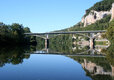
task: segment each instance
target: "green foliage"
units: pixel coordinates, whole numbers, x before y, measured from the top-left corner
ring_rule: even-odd
[[[91,30],[106,30],[109,26],[109,22],[111,18],[111,15],[109,15],[100,20],[96,21],[96,23],[94,23],[85,27],[80,26],[78,22],[78,24],[73,26],[74,27],[69,28],[70,31],[78,31]],[[81,22],[81,24],[82,24],[82,23]]]
[[[51,39],[50,38],[49,47],[50,48],[53,50],[56,50],[58,52],[65,52],[63,53],[68,52],[66,53],[71,52],[68,50],[71,50],[72,44],[72,37],[69,35],[60,35],[58,36]]]
[[[0,62],[0,67],[3,67],[5,64],[10,63],[14,65],[15,65],[19,64],[23,62],[23,59],[27,59],[31,56],[30,55],[26,55],[24,54],[25,52],[25,47],[21,46],[9,46],[5,47],[0,47],[0,58],[1,64]]]
[[[114,21],[113,19],[110,23],[108,30],[107,28],[106,36],[110,41],[113,45],[114,43]]]
[[[95,45],[107,45],[108,42],[106,41],[95,41]]]
[[[29,59],[30,57],[30,53],[34,53],[32,52],[36,51],[36,46],[30,45],[24,45],[26,46],[22,45],[17,45],[19,46],[15,45],[17,46],[11,45],[10,46],[9,45],[5,46],[0,46],[0,67],[6,66],[4,65],[9,63],[10,64],[16,65],[18,64],[22,64],[24,59]]]
[[[104,71],[109,72],[113,71],[112,70],[111,66],[114,66],[114,57],[111,53],[110,55],[110,51],[105,59],[105,56],[104,58],[102,57],[103,58],[99,57],[78,57],[80,56],[76,57],[77,56],[73,57],[70,57],[77,61],[81,64],[85,62],[84,61],[85,59],[87,63],[88,62],[91,63],[89,62],[96,64],[97,66],[101,66],[104,70]],[[92,75],[94,74],[90,72],[85,68],[84,70],[86,71],[86,75],[90,77],[94,80],[113,80],[112,77],[113,76],[107,75],[102,75],[98,74],[96,75]],[[114,48],[112,47],[110,47],[110,49],[107,49],[112,52],[114,51],[110,50]],[[111,55],[112,55],[112,56],[111,57]]]
[[[114,66],[114,45],[111,45],[106,51],[105,53],[108,55],[106,55],[107,59],[112,66]]]
[[[31,32],[30,29],[31,28],[25,27],[24,30],[25,33],[30,33]]]
[[[99,2],[98,2],[92,7],[86,10],[86,12],[85,16],[87,16],[90,12],[91,10],[100,11],[109,11],[111,9],[112,5],[112,4],[114,1],[114,0],[103,0]]]
[[[83,62],[84,64],[84,59],[88,60],[87,61],[87,62],[91,62],[94,63],[99,66],[104,67],[102,68],[106,71],[111,71],[111,67],[108,61],[107,62],[107,58],[95,57],[70,57],[82,64]]]
[[[36,36],[37,47],[36,45],[37,50],[43,50],[41,49],[45,48],[45,40],[43,38],[37,37]]]
[[[15,23],[11,25],[5,25],[5,24],[0,26],[0,44],[19,44],[28,43],[30,41],[30,37],[28,37],[23,34],[26,32],[30,32],[30,30],[27,26],[25,29],[22,25]]]
[[[50,39],[49,44],[49,48],[54,51],[61,53],[68,54],[76,54],[82,52],[83,52],[89,49],[89,47],[82,47],[77,45],[73,45],[74,39],[72,39],[72,35],[60,35],[55,37],[54,37]],[[76,41],[76,40],[75,39],[75,41]],[[73,49],[74,48],[76,49]]]

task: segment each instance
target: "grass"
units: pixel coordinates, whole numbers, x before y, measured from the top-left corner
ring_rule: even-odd
[[[95,45],[108,45],[108,41],[95,41]]]

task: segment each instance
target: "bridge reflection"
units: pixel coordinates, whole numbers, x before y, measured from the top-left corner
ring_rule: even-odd
[[[75,54],[82,55],[85,54],[92,55],[97,54],[102,55],[106,54],[101,52],[102,49],[105,49],[109,46],[97,46],[93,49],[90,49],[92,48],[84,50],[80,52],[76,52],[74,51],[78,48],[74,47],[76,48],[72,48],[72,52],[66,52],[68,53],[64,52],[61,52],[61,51],[48,48],[45,48],[41,50],[37,50],[32,52],[33,53],[25,53],[26,55],[29,54]],[[85,45],[83,48],[82,46],[82,49],[86,47]],[[78,45],[78,47],[79,47],[79,46]],[[80,45],[80,47],[81,47],[81,46]],[[79,51],[79,50],[78,49],[78,51]]]
[[[72,54],[71,53],[62,53],[62,52],[57,52],[50,49],[44,49],[40,51],[35,51],[31,53],[24,53],[25,55],[30,55],[30,54],[46,54],[47,55],[48,54],[64,55],[64,56],[86,56],[86,57],[106,57],[104,55],[102,55],[103,54],[97,51],[95,49],[92,49],[93,50],[89,49],[90,50],[84,51],[84,52],[80,52],[80,53],[72,53]],[[98,55],[94,53],[97,52],[98,53]],[[87,54],[87,53],[90,53],[90,54]],[[86,54],[85,53],[86,53]]]
[[[6,49],[6,48],[0,51],[0,67],[6,66],[4,65],[10,63],[17,65],[15,64],[20,64],[20,63],[22,64],[25,59],[29,59],[30,55],[33,54],[42,55],[40,54],[46,55],[50,55],[50,54],[63,56],[74,59],[77,63],[78,61],[82,67],[85,71],[87,76],[91,77],[94,80],[96,80],[95,77],[98,77],[98,80],[105,80],[103,79],[110,80],[114,80],[110,78],[114,77],[114,67],[113,62],[114,64],[112,54],[107,59],[107,55],[105,56],[106,55],[102,55],[101,51],[100,53],[99,50],[97,48],[86,50],[82,52],[78,53],[73,53],[71,54],[67,53],[57,52],[53,50],[47,48],[47,49],[45,48],[41,50],[37,51],[38,50],[30,52],[28,52],[30,51],[26,49],[27,50],[23,50],[24,48],[21,47],[21,49],[19,49],[15,47],[9,50],[8,49],[10,48]],[[86,54],[86,53],[90,53],[91,54]],[[98,54],[95,53],[97,52]],[[111,49],[113,49],[112,47]],[[5,53],[4,51],[5,49]]]

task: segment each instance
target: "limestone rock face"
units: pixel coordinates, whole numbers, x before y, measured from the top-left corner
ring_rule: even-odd
[[[114,19],[114,4],[113,2],[111,11],[112,17],[111,15],[111,20]]]
[[[95,63],[92,62],[85,59],[84,58],[84,62],[80,64],[83,65],[81,66],[93,75],[99,75],[97,74],[104,75],[109,75],[113,76],[113,72],[111,71],[105,71],[104,68],[100,66]]]
[[[100,11],[100,12],[92,10],[91,11],[88,15],[82,18],[81,22],[84,23],[84,27],[86,27],[86,26],[96,22],[96,21],[101,19],[110,14],[111,14],[111,20],[114,19],[114,4],[113,2],[112,7],[110,11]]]
[[[90,14],[85,17],[83,17],[81,22],[84,23],[84,27],[86,27],[86,26],[96,22],[96,21],[101,19],[110,14],[111,14],[111,11],[102,11],[98,12],[93,10],[89,13]]]

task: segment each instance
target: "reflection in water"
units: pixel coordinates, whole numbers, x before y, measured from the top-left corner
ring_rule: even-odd
[[[113,75],[114,73],[113,68],[114,70],[114,66],[113,66],[110,64],[109,63],[105,57],[100,58],[98,57],[93,57],[95,58],[89,57],[70,57],[72,58],[80,63],[85,71],[86,71],[86,75],[90,77],[94,80],[113,80],[114,75]]]
[[[77,74],[80,77],[75,70],[73,72],[69,70],[66,70],[69,68],[65,68],[64,69],[65,65],[62,65],[64,62],[68,61],[67,63],[67,67],[71,67],[72,66],[72,68],[77,70],[78,68],[80,72],[81,71],[83,70],[80,67],[79,69],[79,65],[81,65],[84,71],[86,72],[86,73],[85,77],[83,72],[83,76],[81,72],[81,76],[87,80],[113,80],[114,78],[114,55],[113,51],[114,47],[112,46],[107,49],[101,50],[106,56],[107,57],[103,57],[95,56],[97,57],[85,56],[69,56],[69,58],[62,57],[58,57],[58,55],[51,56],[51,61],[50,60],[50,56],[44,56],[42,59],[43,54],[39,54],[41,55],[39,57],[34,55],[35,56],[30,58],[31,54],[36,52],[37,53],[43,53],[47,52],[47,49],[44,49],[44,51],[42,51],[43,49],[41,48],[38,50],[39,47],[33,46],[28,46],[26,47],[10,47],[0,48],[0,66],[2,70],[4,66],[5,68],[5,64],[11,64],[13,66],[19,66],[16,64],[22,64],[18,67],[25,66],[32,66],[37,66],[37,68],[40,67],[41,69],[42,70],[38,69],[32,69],[29,67],[28,67],[30,70],[37,70],[36,73],[40,71],[41,73],[44,68],[46,68],[46,64],[48,64],[48,67],[50,67],[55,63],[61,63],[62,66],[63,71],[68,71],[70,73],[72,72],[72,77],[74,77],[73,80],[76,79]],[[87,50],[87,52],[83,53],[84,54],[91,54],[91,51],[89,51],[88,52],[88,47],[85,47],[75,46],[75,48],[68,48],[67,50],[67,46],[65,49],[64,47],[57,49],[57,47],[55,48],[48,49],[48,53],[45,54],[53,54],[51,53],[62,54],[68,54],[69,51],[70,54],[68,55],[74,54],[81,53]],[[97,51],[91,56],[98,54],[99,54],[97,50],[95,49],[93,49]],[[71,64],[69,64],[71,60],[70,59],[76,60]],[[56,73],[58,69],[60,69],[59,65],[55,65],[58,66],[55,71]],[[48,73],[53,74],[49,72],[54,69],[49,68],[48,71]],[[61,72],[62,77],[67,75],[63,73],[65,72]],[[24,76],[26,76],[25,74],[29,74],[27,73],[26,72],[26,68]],[[42,77],[46,75],[41,75],[38,77]],[[41,63],[39,64],[37,64],[36,61],[36,60],[38,60],[37,62]],[[52,63],[51,63],[54,59],[56,61]],[[11,67],[7,67],[7,70],[11,69],[9,68]],[[58,75],[52,75],[55,76],[58,80],[57,76]],[[43,59],[44,60],[43,62],[39,62]],[[75,66],[72,64],[78,64]],[[79,64],[76,63],[78,62],[81,64]],[[47,62],[44,62],[45,60]],[[35,75],[36,74],[32,75],[35,76]],[[35,62],[30,62],[33,61]],[[68,75],[71,76],[70,74]],[[31,80],[33,79],[28,79]],[[66,51],[67,53],[65,53]],[[24,62],[25,60],[25,64]],[[28,64],[27,62],[28,60]],[[24,68],[26,67],[22,67]],[[1,75],[1,71],[0,73]],[[60,53],[57,53],[58,52]],[[35,64],[32,64],[33,63]],[[43,68],[42,67],[43,65]],[[88,78],[89,77],[91,78]]]
[[[23,59],[27,59],[31,56],[29,55],[24,55],[26,48],[24,51],[23,47],[11,47],[13,46],[9,47],[0,48],[0,67],[4,66],[5,64],[10,63],[14,65],[19,64],[23,62]]]
[[[83,68],[89,71],[91,74],[96,75],[100,74],[103,75],[111,75],[112,77],[112,72],[107,72],[103,69],[104,68],[100,66],[94,63],[93,64],[90,60],[89,62],[85,59],[84,58],[84,63],[81,63]]]
[[[114,66],[112,66],[112,76],[114,76]]]

